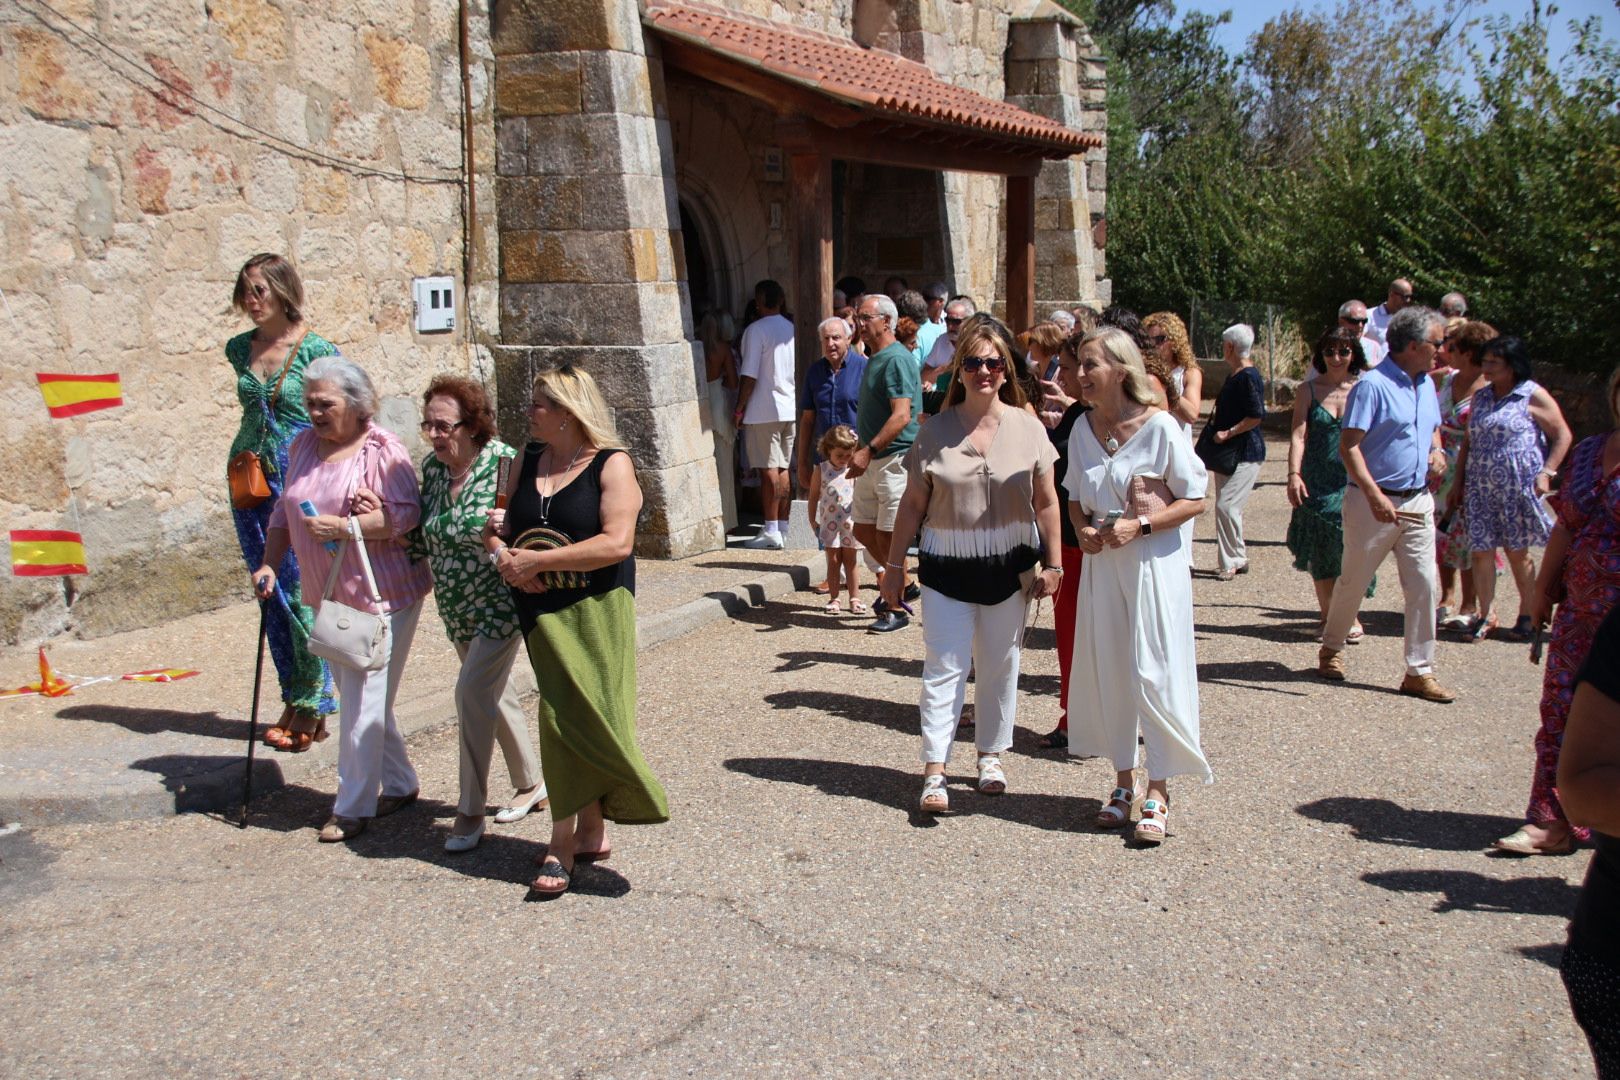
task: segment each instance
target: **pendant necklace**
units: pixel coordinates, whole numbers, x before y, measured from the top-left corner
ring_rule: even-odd
[[[554,488],[549,497],[543,493],[539,495],[539,516],[541,524],[549,524],[549,509],[555,498],[557,492]],[[577,462],[584,449],[583,442],[576,450],[574,455],[569,464],[561,473],[565,474],[571,470]],[[545,476],[548,482],[560,474],[548,471]],[[547,454],[551,452],[548,446]]]

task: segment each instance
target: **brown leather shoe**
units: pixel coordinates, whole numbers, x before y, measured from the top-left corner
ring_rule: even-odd
[[[366,819],[344,817],[333,814],[318,833],[318,840],[323,843],[333,843],[344,842],[357,836],[364,832],[367,824]]]
[[[1432,674],[1416,675],[1407,674],[1398,688],[1401,694],[1436,703],[1452,703],[1456,698],[1456,693],[1440,684]]]
[[[1346,677],[1346,666],[1342,650],[1335,650],[1324,646],[1319,651],[1317,674],[1322,678],[1333,681],[1344,681]]]
[[[414,791],[404,795],[383,795],[379,797],[374,816],[378,818],[390,815],[411,805],[418,799],[419,791]]]
[[[811,591],[816,594],[821,595],[827,595],[830,591],[829,583],[827,579],[823,580],[811,586]]]

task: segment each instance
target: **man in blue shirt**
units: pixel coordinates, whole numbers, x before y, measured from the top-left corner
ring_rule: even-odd
[[[808,491],[813,467],[821,459],[817,449],[824,433],[840,424],[855,428],[860,389],[868,359],[850,349],[851,335],[849,326],[842,318],[835,316],[822,321],[817,330],[824,355],[808,367],[799,396],[800,413],[797,442],[797,473],[800,490]]]
[[[1405,674],[1399,692],[1438,704],[1454,701],[1456,694],[1438,683],[1433,673],[1438,585],[1433,504],[1426,482],[1446,468],[1438,437],[1440,415],[1433,383],[1426,376],[1444,339],[1444,319],[1430,308],[1414,305],[1394,313],[1387,328],[1387,358],[1363,376],[1351,390],[1341,422],[1341,456],[1350,480],[1343,498],[1344,557],[1324,628],[1317,674],[1335,682],[1345,680],[1344,645],[1364,592],[1385,557],[1394,551],[1405,600]]]

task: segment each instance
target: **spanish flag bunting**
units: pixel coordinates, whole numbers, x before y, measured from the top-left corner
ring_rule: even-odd
[[[65,418],[123,404],[120,376],[116,374],[85,375],[36,373],[44,401],[51,416],[55,418]]]
[[[76,532],[57,530],[11,530],[10,538],[13,572],[15,576],[38,577],[88,574],[81,534]]]
[[[162,683],[173,682],[200,674],[199,670],[171,669],[156,669],[125,674],[121,678],[125,681],[140,681]]]
[[[48,697],[60,697],[72,693],[73,685],[56,675],[46,656],[44,646],[38,649],[38,659],[40,674],[40,682],[8,690],[0,690],[0,698],[36,694]]]

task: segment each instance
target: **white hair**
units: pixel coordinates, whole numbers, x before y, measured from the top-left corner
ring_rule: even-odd
[[[885,294],[878,293],[876,294],[868,294],[868,299],[872,300],[878,313],[887,319],[889,328],[892,332],[897,326],[899,317],[898,310],[893,300]]]
[[[1222,333],[1223,342],[1230,344],[1239,357],[1247,357],[1251,355],[1255,339],[1255,334],[1253,328],[1247,324],[1239,323],[1228,327]]]
[[[375,415],[377,408],[377,396],[372,383],[365,371],[356,364],[339,354],[334,353],[313,359],[306,368],[303,376],[306,390],[310,384],[317,382],[329,384],[339,392],[362,421],[368,421]]]
[[[1048,317],[1048,321],[1056,325],[1067,334],[1074,330],[1076,323],[1075,317],[1070,311],[1063,309],[1056,309]]]
[[[961,296],[947,302],[946,309],[947,313],[952,307],[958,307],[963,309],[962,313],[964,318],[977,313],[976,305],[971,298],[965,296]]]
[[[1359,300],[1354,299],[1343,302],[1338,310],[1338,318],[1350,318],[1358,307],[1365,311],[1365,303]]]
[[[1439,308],[1442,315],[1450,317],[1456,317],[1467,316],[1467,304],[1466,299],[1462,293],[1454,291],[1446,294],[1441,298]]]
[[[845,337],[849,337],[851,333],[848,322],[839,316],[833,316],[823,320],[818,324],[817,331],[818,337],[827,332],[829,327],[836,327]]]

